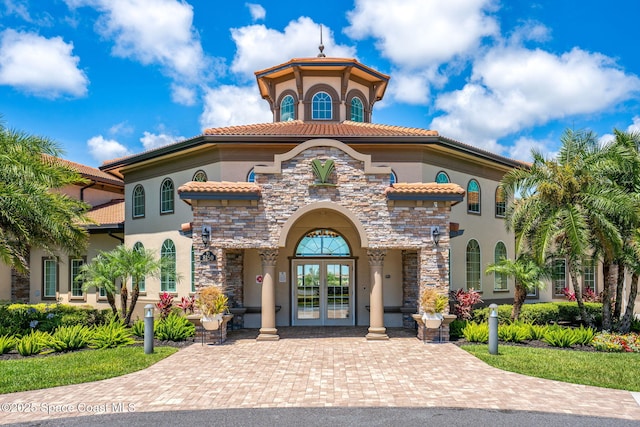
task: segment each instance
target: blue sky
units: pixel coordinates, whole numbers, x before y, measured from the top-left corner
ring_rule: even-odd
[[[294,58],[317,56],[320,24],[323,28],[326,55],[354,58],[392,77],[384,100],[375,105],[373,122],[438,130],[442,135],[513,158],[527,160],[532,146],[550,154],[556,151],[564,128],[591,129],[606,139],[613,129],[640,130],[640,58],[637,47],[637,19],[640,3],[633,0],[545,0],[354,0],[297,1],[125,0],[0,0],[0,111],[7,126],[57,140],[65,151],[64,158],[96,167],[105,161],[201,134],[203,128],[272,121],[267,102],[259,98],[253,72]]]

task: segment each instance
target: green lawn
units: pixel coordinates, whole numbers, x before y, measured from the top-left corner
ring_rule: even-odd
[[[156,347],[153,354],[145,355],[143,347],[136,346],[110,349],[82,351],[49,356],[0,361],[0,394],[47,388],[58,386],[82,383],[115,377],[143,369],[176,352],[179,349],[172,347]]]
[[[499,346],[499,355],[489,355],[487,344],[484,345],[463,345],[462,348],[492,366],[500,369],[530,376],[561,381],[571,383],[588,385],[632,391],[640,391],[640,353],[616,353],[590,352],[520,347],[504,345]]]

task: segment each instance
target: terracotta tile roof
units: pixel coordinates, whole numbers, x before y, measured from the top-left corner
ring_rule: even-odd
[[[396,183],[386,189],[384,194],[399,194],[444,195],[464,196],[465,190],[457,184],[452,183],[440,184],[432,182],[433,183]]]
[[[88,217],[95,222],[98,226],[103,225],[123,224],[125,219],[125,204],[124,199],[115,199],[103,204],[94,206],[87,214]],[[89,224],[90,227],[96,225],[94,224]]]
[[[260,187],[254,183],[246,182],[218,182],[214,181],[200,182],[190,181],[178,188],[178,193],[223,193],[227,194],[232,193],[247,193],[260,194]]]
[[[398,136],[438,136],[438,131],[370,123],[346,121],[342,122],[305,122],[298,120],[291,121],[234,126],[218,128],[209,128],[204,131],[204,135],[271,136],[285,135],[290,136],[312,136],[316,137],[357,136],[369,137]]]
[[[123,181],[99,169],[88,166],[67,160],[43,154],[44,158],[48,161],[62,164],[82,175],[84,177],[93,181],[115,185],[120,186],[124,186]]]

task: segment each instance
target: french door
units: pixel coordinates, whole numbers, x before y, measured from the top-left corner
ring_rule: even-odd
[[[292,264],[292,279],[293,325],[304,326],[320,325],[327,326],[335,326],[354,325],[353,297],[354,267],[354,260],[294,260]]]

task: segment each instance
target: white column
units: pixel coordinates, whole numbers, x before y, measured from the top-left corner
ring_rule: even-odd
[[[382,249],[369,249],[367,253],[370,265],[370,322],[369,333],[365,336],[369,340],[388,340],[384,323],[383,280],[382,282],[383,264],[386,251]]]

